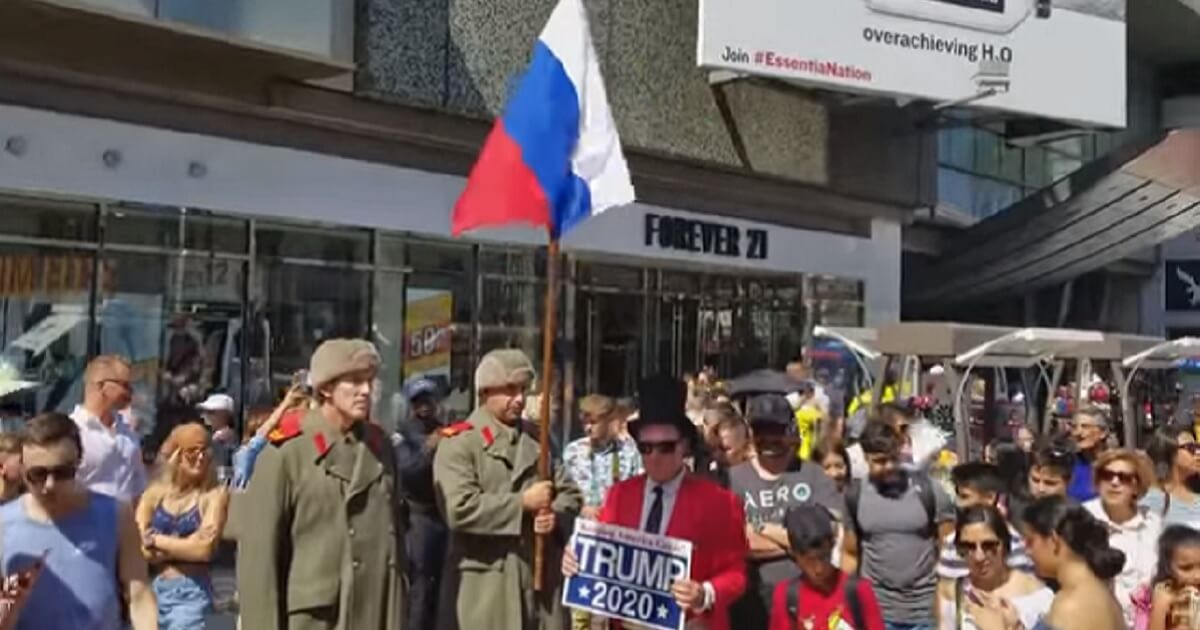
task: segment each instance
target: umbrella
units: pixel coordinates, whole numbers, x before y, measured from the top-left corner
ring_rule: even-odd
[[[767,369],[759,369],[742,375],[728,382],[728,391],[731,396],[740,396],[754,394],[768,394],[772,393],[784,395],[804,389],[809,385],[804,382],[796,381],[783,372]]]

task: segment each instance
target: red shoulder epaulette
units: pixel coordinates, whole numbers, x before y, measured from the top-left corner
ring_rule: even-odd
[[[302,410],[293,410],[285,413],[275,428],[268,433],[268,440],[272,443],[277,445],[287,441],[301,434],[301,421],[304,415]]]
[[[441,429],[441,434],[443,438],[448,438],[457,436],[470,430],[473,426],[468,421],[462,421],[448,426]]]

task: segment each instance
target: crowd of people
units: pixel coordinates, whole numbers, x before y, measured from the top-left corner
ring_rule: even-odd
[[[194,420],[174,425],[154,457],[143,458],[140,437],[124,416],[131,392],[129,363],[117,356],[99,356],[87,366],[83,399],[70,415],[43,412],[0,436],[0,630],[204,629],[213,607],[213,565],[222,553],[235,548],[239,623],[248,630],[628,628],[612,620],[562,606],[561,587],[581,569],[570,542],[576,520],[587,519],[691,542],[691,572],[670,585],[691,629],[850,630],[1178,630],[1200,626],[1200,449],[1192,426],[1159,428],[1140,451],[1111,444],[1111,419],[1102,405],[1075,408],[1065,431],[1039,437],[1025,427],[988,445],[981,461],[956,462],[944,449],[946,439],[922,417],[926,406],[894,396],[853,421],[832,417],[829,397],[799,363],[788,367],[792,390],[732,397],[709,371],[683,380],[663,375],[642,381],[636,402],[588,394],[577,404],[583,437],[554,447],[544,475],[538,429],[525,406],[537,378],[529,358],[516,349],[489,352],[476,368],[477,407],[465,421],[446,421],[438,383],[421,377],[406,384],[409,417],[391,433],[370,420],[382,358],[366,341],[335,338],[316,349],[304,382],[296,382],[274,409],[247,409],[240,440],[233,398],[217,392],[197,406]]]

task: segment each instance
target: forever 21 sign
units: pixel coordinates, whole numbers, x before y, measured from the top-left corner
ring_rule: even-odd
[[[736,226],[717,222],[689,219],[646,213],[644,227],[644,241],[646,246],[656,245],[660,248],[764,261],[768,256],[768,231],[761,229],[742,229]]]

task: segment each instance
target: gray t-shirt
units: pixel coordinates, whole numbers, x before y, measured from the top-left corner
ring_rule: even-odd
[[[819,466],[806,462],[799,470],[785,473],[775,480],[768,480],[761,478],[751,462],[747,462],[729,469],[730,490],[741,499],[748,524],[756,526],[768,523],[782,525],[787,509],[800,505],[814,503],[823,506],[840,516],[845,504],[832,481],[827,477]],[[750,567],[757,571],[758,583],[770,594],[777,583],[799,576],[799,571],[792,559],[786,556],[776,559],[749,563]],[[770,600],[766,602],[769,611]]]
[[[863,479],[856,517],[864,538],[861,542],[860,573],[872,582],[885,622],[900,624],[933,624],[933,610],[937,580],[935,571],[939,553],[935,526],[931,529],[926,508],[914,482],[901,497],[891,498],[880,495],[874,484]],[[954,504],[937,483],[929,483],[934,495],[936,521],[940,523],[954,518]]]

